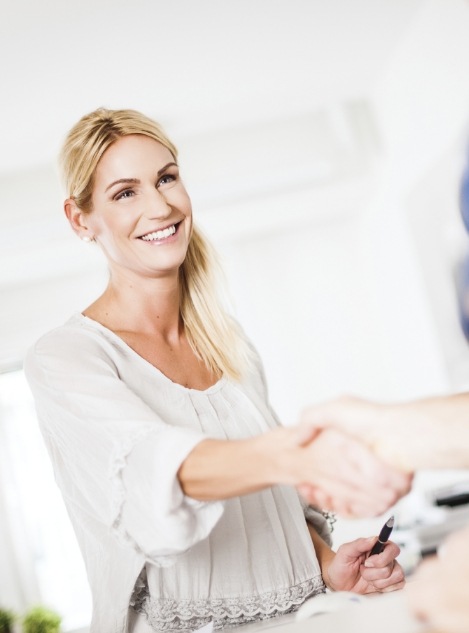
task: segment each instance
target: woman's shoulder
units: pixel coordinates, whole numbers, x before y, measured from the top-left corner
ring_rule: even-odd
[[[77,367],[83,363],[88,363],[92,358],[96,362],[103,361],[107,364],[113,364],[112,359],[113,353],[112,342],[105,334],[98,324],[78,313],[72,316],[63,324],[45,333],[29,348],[24,361],[24,369],[27,374],[32,372],[34,368],[54,366],[58,369],[73,365]]]
[[[31,347],[31,351],[38,354],[50,352],[63,351],[68,353],[73,349],[79,350],[88,345],[96,346],[102,342],[102,337],[96,327],[90,326],[89,320],[80,313],[76,313],[69,318],[65,323],[50,330],[41,336]]]

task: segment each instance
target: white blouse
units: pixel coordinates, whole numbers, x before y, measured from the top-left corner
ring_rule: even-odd
[[[40,426],[54,467],[56,480],[62,492],[84,558],[93,598],[92,633],[121,633],[138,630],[132,623],[138,621],[151,631],[194,630],[212,620],[216,629],[281,614],[296,608],[308,597],[325,589],[304,516],[328,539],[327,525],[321,514],[303,506],[294,488],[279,486],[225,501],[201,502],[183,495],[176,473],[190,451],[204,438],[237,439],[258,435],[279,424],[268,404],[261,364],[257,360],[241,383],[223,378],[205,391],[186,388],[171,381],[110,330],[79,313],[62,326],[43,336],[27,355],[24,369],[35,399]]]

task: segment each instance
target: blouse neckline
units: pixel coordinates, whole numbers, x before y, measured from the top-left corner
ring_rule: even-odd
[[[110,329],[97,321],[81,313],[76,313],[76,318],[98,330],[100,330],[107,336],[111,338],[130,354],[137,358],[139,361],[147,366],[153,371],[163,378],[169,384],[187,393],[196,393],[208,395],[220,390],[226,381],[225,377],[223,376],[216,382],[206,389],[202,390],[187,387],[179,383],[172,380],[167,376],[157,367],[148,361],[123,340],[123,339]]]

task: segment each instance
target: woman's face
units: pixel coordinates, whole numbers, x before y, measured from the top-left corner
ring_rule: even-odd
[[[175,274],[184,260],[190,239],[192,220],[191,202],[180,178],[179,169],[170,151],[160,143],[143,135],[129,135],[119,139],[107,149],[97,166],[92,195],[92,212],[85,217],[88,227],[108,258],[111,270],[118,268],[131,270],[144,277],[161,277]]]

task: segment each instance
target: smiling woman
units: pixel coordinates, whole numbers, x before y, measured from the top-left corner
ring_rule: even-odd
[[[88,308],[39,340],[26,358],[25,371],[34,395],[41,427],[85,561],[93,597],[93,633],[196,630],[212,621],[216,629],[271,617],[297,609],[307,598],[328,588],[366,593],[400,588],[404,583],[396,546],[390,542],[372,568],[362,564],[375,539],[358,539],[332,553],[328,525],[322,513],[308,505],[321,496],[329,509],[360,515],[380,514],[410,487],[410,478],[380,463],[366,448],[334,431],[321,432],[281,427],[269,404],[261,362],[238,324],[226,313],[215,292],[213,251],[193,224],[190,200],[180,177],[176,149],[154,122],[132,110],[112,111],[99,109],[80,120],[67,137],[62,156],[68,195],[64,207],[71,226],[79,238],[96,241],[107,258],[110,274],[107,288]]]
[[[62,151],[61,158],[65,183],[70,196],[64,203],[66,215],[79,238],[97,241],[107,257],[111,275],[111,283],[107,292],[84,313],[118,332],[134,332],[133,341],[136,345],[135,332],[142,329],[142,315],[135,303],[133,314],[127,308],[121,317],[138,321],[138,327],[109,322],[117,313],[105,307],[108,301],[115,304],[122,276],[126,279],[124,287],[131,283],[129,277],[142,274],[150,286],[154,276],[176,279],[181,295],[181,314],[188,343],[215,375],[221,371],[237,379],[249,353],[235,323],[221,310],[217,310],[218,300],[214,292],[215,255],[209,245],[192,223],[191,203],[180,177],[176,148],[157,124],[140,113],[130,110],[112,112],[101,109],[83,118],[71,131]],[[174,231],[174,238],[150,238],[156,231]],[[153,331],[154,318],[151,310],[148,326]],[[167,247],[155,252],[148,247],[157,245]]]

